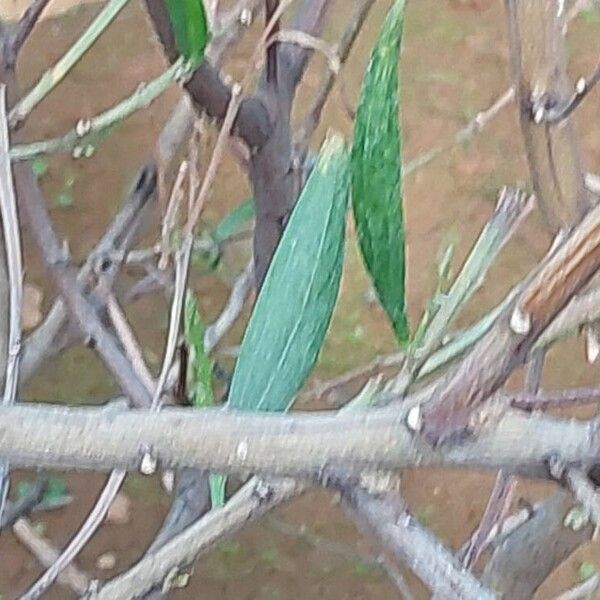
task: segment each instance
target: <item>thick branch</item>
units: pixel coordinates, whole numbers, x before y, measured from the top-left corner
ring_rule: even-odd
[[[539,337],[564,307],[590,280],[600,265],[600,208],[595,208],[585,218],[558,250],[548,256],[526,282],[521,291],[501,312],[490,331],[478,342],[458,367],[434,384],[434,402],[425,406],[422,423],[418,428],[434,443],[438,443],[477,428],[472,421],[474,413],[506,380],[516,367],[524,363]]]
[[[247,484],[222,508],[214,509],[164,546],[147,555],[129,571],[109,582],[96,593],[92,593],[87,596],[88,600],[127,600],[140,597],[145,593],[157,587],[168,591],[169,585],[165,578],[176,576],[181,569],[191,564],[199,554],[212,548],[223,536],[233,534],[249,521],[267,512],[274,507],[299,493],[302,489],[296,482],[288,480],[276,480],[272,482],[264,482],[254,478]]]
[[[567,463],[594,464],[600,456],[600,436],[593,423],[561,420],[511,410],[472,441],[436,449],[422,443],[405,425],[407,413],[394,407],[366,411],[337,413],[250,414],[212,409],[197,411],[186,409],[166,409],[159,414],[144,410],[135,411],[97,408],[71,408],[43,405],[16,405],[11,407],[0,407],[0,456],[8,459],[17,467],[100,470],[114,468],[139,469],[142,456],[148,452],[166,468],[190,467],[227,473],[260,473],[322,480],[339,471],[355,475],[367,470],[441,465],[498,469],[527,476],[549,478],[546,457],[556,453]]]

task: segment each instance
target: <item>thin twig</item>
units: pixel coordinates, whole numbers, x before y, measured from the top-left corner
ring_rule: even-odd
[[[42,13],[51,0],[32,0],[32,1],[19,20],[16,33],[11,40],[8,47],[6,61],[9,68],[13,68],[22,47],[37,23]]]
[[[108,290],[106,298],[108,316],[111,320],[115,331],[137,375],[151,394],[155,387],[154,379],[145,361],[139,344],[127,320],[127,318],[114,295]]]
[[[506,107],[510,104],[514,97],[514,88],[509,88],[486,109],[480,112],[463,128],[456,133],[450,140],[439,145],[419,155],[404,165],[404,174],[408,175],[423,167],[433,160],[453,147],[462,143],[475,134],[480,132]]]
[[[329,68],[322,80],[303,121],[296,134],[294,145],[301,161],[306,152],[308,143],[321,119],[322,112],[336,80],[337,73]],[[362,0],[356,7],[340,40],[337,53],[340,63],[344,65],[374,3],[374,0]]]
[[[12,529],[13,533],[20,543],[28,549],[33,554],[43,567],[49,568],[59,559],[59,552],[54,548],[50,542],[38,534],[32,524],[26,519],[22,518],[15,523]],[[57,582],[73,590],[76,594],[80,595],[85,593],[89,584],[89,578],[75,566],[70,563],[58,577]]]
[[[242,311],[246,300],[254,286],[253,265],[252,260],[240,275],[235,281],[228,299],[219,317],[206,329],[204,339],[204,345],[206,352],[211,353],[236,320]]]
[[[78,121],[75,127],[60,137],[13,146],[10,152],[11,160],[16,161],[30,160],[43,155],[59,152],[73,152],[73,157],[90,156],[95,150],[95,146],[99,141],[104,133],[140,109],[145,109],[157,98],[168,89],[171,84],[186,77],[190,72],[190,68],[180,59],[159,76],[150,82],[138,85],[135,92],[105,111],[90,118],[83,118]]]
[[[193,203],[188,220],[184,228],[183,235],[187,237],[191,236],[203,209],[215,179],[217,171],[227,146],[227,144],[231,131],[241,100],[241,93],[242,89],[240,85],[233,85],[232,90],[231,99],[210,161],[199,192]]]
[[[0,212],[2,219],[2,227],[9,281],[9,327],[8,352],[2,401],[4,405],[14,404],[19,378],[19,366],[21,351],[21,318],[23,291],[23,267],[19,218],[13,182],[12,170],[8,153],[10,144],[7,119],[6,96],[6,88],[4,84],[0,84]],[[0,521],[1,523],[9,488],[8,464],[2,460],[0,464]]]
[[[449,326],[461,307],[465,305],[482,283],[494,260],[525,218],[533,208],[533,199],[528,197],[520,190],[504,188],[501,192],[494,212],[475,243],[459,273],[456,277],[448,293],[444,295],[437,310],[428,324],[422,339],[418,346],[407,359],[401,371],[392,384],[393,391],[403,395],[429,357],[440,346]]]
[[[373,376],[386,369],[401,366],[407,357],[404,351],[377,357],[367,365],[354,369],[332,379],[323,382],[317,381],[309,392],[310,397],[319,400],[336,389],[347,385],[361,379]]]
[[[59,576],[72,562],[88,542],[106,516],[126,476],[126,471],[116,469],[111,474],[96,504],[75,536],[60,555],[30,589],[22,596],[20,600],[36,600],[54,583]]]
[[[492,531],[506,518],[514,492],[516,484],[516,479],[500,470],[497,476],[483,516],[479,525],[470,540],[463,554],[460,556],[463,566],[467,569],[471,570],[485,549]]]
[[[210,549],[225,535],[231,535],[249,521],[265,513],[300,493],[302,488],[296,482],[289,480],[277,480],[267,483],[254,477],[236,493],[224,507],[213,509],[199,520],[160,548],[148,554],[128,571],[109,582],[96,593],[90,593],[89,600],[128,600],[163,584],[170,573],[177,573],[184,567],[194,562],[198,555]]]
[[[191,235],[185,238],[179,251],[176,256],[175,265],[175,283],[170,312],[169,326],[166,345],[160,374],[154,392],[152,400],[152,409],[155,410],[159,408],[160,399],[164,389],[176,354],[179,336],[186,291],[193,240]]]
[[[591,75],[587,79],[582,77],[577,82],[575,90],[571,98],[562,106],[553,107],[546,109],[542,118],[546,122],[555,124],[567,119],[588,95],[600,80],[600,60]]]
[[[81,58],[97,40],[130,0],[110,0],[97,16],[91,24],[59,61],[44,74],[33,88],[9,113],[9,123],[12,128],[20,125],[29,114],[64,78]]]
[[[528,411],[532,411],[536,410],[541,411],[556,408],[564,408],[574,406],[580,406],[588,404],[596,404],[600,403],[600,389],[596,388],[576,388],[555,392],[545,392],[533,395],[526,393],[519,393],[510,396],[510,404],[515,408]]]

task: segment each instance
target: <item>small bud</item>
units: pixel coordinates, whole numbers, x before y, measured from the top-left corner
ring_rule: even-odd
[[[415,406],[410,409],[407,415],[406,422],[407,426],[411,431],[415,432],[419,432],[422,427],[422,412],[420,406]]]
[[[248,445],[247,441],[243,440],[238,444],[238,445],[236,449],[236,456],[239,461],[243,462],[246,460],[248,453]]]
[[[240,23],[245,27],[250,27],[252,24],[253,19],[253,15],[252,10],[248,8],[244,8],[241,12],[240,15],[239,20],[240,18]]]
[[[95,152],[95,148],[93,145],[89,144],[85,146],[84,153],[84,154],[86,158],[91,158]]]
[[[513,332],[520,335],[525,335],[530,332],[531,326],[531,315],[522,311],[521,307],[518,304],[513,311],[510,320],[510,327]]]
[[[77,137],[83,137],[91,131],[92,124],[90,119],[80,119],[77,123],[75,129]]]
[[[174,471],[168,470],[163,472],[161,480],[163,487],[167,493],[172,494],[174,489],[175,477]]]
[[[157,467],[157,460],[153,457],[147,452],[143,455],[140,467],[140,473],[144,475],[149,476],[155,474]]]
[[[585,92],[587,85],[586,78],[582,77],[577,81],[576,86],[576,90],[577,94],[581,95]]]
[[[543,122],[545,113],[545,109],[544,106],[540,106],[535,110],[534,115],[534,123],[539,124]]]
[[[83,153],[83,147],[78,145],[74,147],[72,153],[73,158],[78,159],[82,157]]]

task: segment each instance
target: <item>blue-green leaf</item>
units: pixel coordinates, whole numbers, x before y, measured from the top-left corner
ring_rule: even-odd
[[[287,409],[313,367],[325,337],[337,298],[342,273],[348,188],[347,159],[343,141],[339,136],[331,135],[325,143],[286,227],[267,274],[245,334],[231,385],[228,405],[232,408],[257,411],[283,411]]]
[[[203,58],[205,49],[210,40],[208,22],[203,0],[165,0],[178,52],[187,60],[193,63],[197,63]]]
[[[402,190],[401,137],[399,121],[399,80],[398,71],[405,0],[396,0],[386,18],[380,35],[373,50],[363,83],[355,123],[351,157],[352,201],[360,249],[380,301],[390,318],[399,342],[407,341],[409,334],[405,298],[405,236],[402,203]]]

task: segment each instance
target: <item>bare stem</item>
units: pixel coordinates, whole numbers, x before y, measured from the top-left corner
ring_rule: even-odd
[[[2,219],[2,227],[8,273],[9,289],[9,325],[8,352],[4,382],[4,389],[2,403],[6,405],[14,404],[19,378],[19,364],[21,352],[21,319],[23,288],[23,263],[21,245],[20,225],[9,155],[9,147],[10,143],[7,119],[6,94],[6,86],[0,83],[0,212]],[[0,462],[0,523],[3,514],[8,493],[9,484],[8,475],[8,466],[7,462]]]

